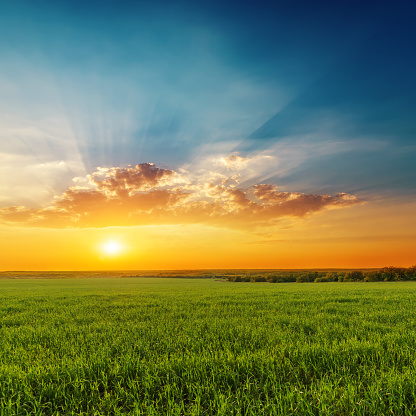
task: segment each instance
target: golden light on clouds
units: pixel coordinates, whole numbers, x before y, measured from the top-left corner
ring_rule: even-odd
[[[125,168],[116,167],[99,169],[88,176],[84,186],[71,186],[65,192],[56,196],[50,205],[40,208],[33,208],[21,206],[11,206],[0,209],[0,221],[9,225],[14,224],[29,227],[60,228],[79,228],[120,226],[125,227],[150,225],[183,224],[200,224],[230,229],[253,230],[257,228],[274,226],[283,219],[288,217],[300,219],[316,213],[338,208],[343,208],[363,203],[355,196],[341,191],[335,195],[315,194],[308,194],[287,190],[282,190],[275,185],[262,183],[242,187],[241,170],[246,169],[250,162],[248,158],[235,158],[221,158],[220,164],[213,163],[210,170],[193,172],[182,170],[176,171],[158,167],[150,163],[145,163]]]
[[[398,207],[383,207],[374,203],[367,204],[355,195],[346,193],[341,189],[335,194],[304,193],[267,183],[252,183],[244,176],[249,171],[254,172],[260,164],[259,157],[255,160],[236,156],[219,158],[204,169],[175,169],[161,168],[149,163],[125,167],[100,168],[86,177],[75,179],[75,185],[56,195],[50,204],[42,207],[8,206],[0,209],[0,248],[4,254],[2,268],[29,270],[173,269],[200,268],[279,268],[384,266],[393,240],[400,248],[400,255],[395,255],[388,263],[406,266],[413,264],[411,237],[416,231],[407,224],[398,223],[399,219],[408,217],[408,212],[414,212],[414,204],[402,206],[403,215],[398,215]],[[264,162],[270,163],[271,155]]]

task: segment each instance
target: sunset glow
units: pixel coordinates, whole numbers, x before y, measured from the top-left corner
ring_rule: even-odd
[[[111,256],[119,254],[122,250],[123,248],[121,244],[119,242],[115,241],[108,241],[102,244],[101,248],[103,252],[104,253]]]
[[[186,1],[175,6],[111,1],[99,10],[92,5],[67,2],[35,7],[25,0],[0,7],[0,55],[0,230],[1,270],[181,269],[198,268],[286,268],[411,266],[416,263],[416,174],[414,57],[408,52],[414,46],[404,28],[412,27],[403,10],[360,7],[353,11],[335,2],[308,2],[299,7],[271,3],[266,7],[239,3],[237,12],[222,2],[195,3]]]

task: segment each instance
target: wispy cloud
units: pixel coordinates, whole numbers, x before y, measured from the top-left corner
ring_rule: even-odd
[[[82,173],[84,171],[82,163],[79,160],[69,159],[65,161],[54,158],[41,160],[35,154],[13,154],[0,152],[0,176],[2,180],[0,182],[0,206],[13,204],[26,205],[37,207],[48,202],[58,192],[64,189],[62,185],[69,182],[74,175]]]

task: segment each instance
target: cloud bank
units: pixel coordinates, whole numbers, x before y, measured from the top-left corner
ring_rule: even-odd
[[[56,196],[49,206],[41,208],[30,208],[22,206],[0,208],[0,220],[3,224],[52,228],[75,228],[169,224],[198,224],[231,228],[255,229],[262,226],[273,225],[286,216],[301,218],[321,211],[352,206],[361,202],[356,196],[345,193],[339,193],[335,195],[320,195],[283,191],[273,184],[259,184],[243,188],[239,182],[241,177],[239,171],[244,169],[250,159],[233,155],[213,161],[211,169],[196,174],[188,170],[179,169],[178,171],[158,167],[151,163],[144,163],[133,166],[121,167],[101,168],[84,178],[74,178],[75,185],[70,187],[60,195]]]

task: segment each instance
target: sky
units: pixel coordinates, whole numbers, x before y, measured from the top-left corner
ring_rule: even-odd
[[[203,268],[289,268],[410,266],[416,263],[416,80],[415,29],[416,5],[411,1],[388,2],[360,1],[153,1],[3,0],[0,9],[0,270],[198,269]]]

